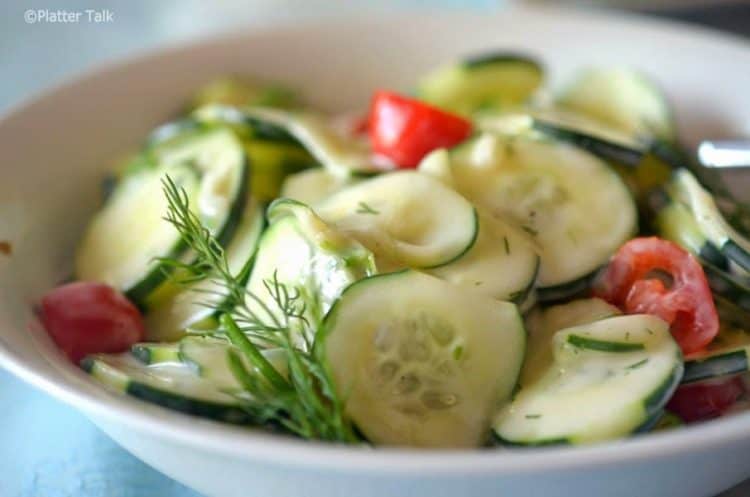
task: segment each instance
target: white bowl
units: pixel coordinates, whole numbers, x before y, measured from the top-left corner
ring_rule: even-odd
[[[210,496],[444,496],[533,495],[709,497],[750,475],[750,413],[681,430],[583,448],[430,452],[339,447],[299,441],[193,418],[106,392],[62,358],[36,322],[31,307],[38,297],[70,272],[72,250],[85,222],[96,206],[99,181],[112,158],[135,147],[150,128],[172,116],[196,87],[217,75],[228,73],[257,74],[298,87],[311,102],[331,109],[363,106],[372,90],[379,87],[408,89],[425,70],[456,55],[496,49],[520,49],[543,58],[554,81],[585,64],[626,64],[646,70],[666,89],[675,107],[682,137],[690,144],[702,137],[739,135],[750,130],[750,46],[738,39],[701,30],[643,19],[543,10],[514,9],[495,15],[402,15],[397,18],[361,19],[239,34],[187,45],[102,68],[19,107],[0,122],[0,149],[4,179],[0,184],[0,238],[13,242],[13,256],[0,258],[0,363],[23,379],[82,410],[121,445],[152,466]]]

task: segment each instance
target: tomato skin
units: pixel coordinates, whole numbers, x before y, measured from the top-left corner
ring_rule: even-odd
[[[369,133],[374,152],[388,158],[401,168],[415,168],[424,156],[435,149],[452,146],[464,140],[471,134],[472,126],[470,121],[415,100],[403,97],[394,93],[379,91],[373,97],[369,120]]]
[[[667,408],[676,414],[686,422],[695,422],[715,418],[727,411],[745,392],[744,383],[740,377],[733,377],[724,380],[697,383],[680,386],[667,404]]]
[[[613,257],[595,288],[595,295],[617,306],[627,313],[644,313],[658,316],[669,323],[672,334],[685,354],[697,352],[710,343],[719,332],[719,319],[705,275],[699,262],[689,253],[674,243],[655,237],[633,239],[623,245]],[[666,273],[672,280],[669,286],[653,274],[656,272]]]
[[[117,290],[105,284],[90,282],[74,282],[53,289],[43,297],[41,304],[41,320],[48,333],[60,349],[75,363],[79,363],[82,358],[91,353],[114,353],[126,351],[134,344],[144,339],[145,329],[142,316],[139,310]]]

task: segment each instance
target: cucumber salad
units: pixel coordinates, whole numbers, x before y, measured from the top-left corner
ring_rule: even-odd
[[[705,420],[740,410],[748,397],[745,377],[750,365],[750,209],[729,194],[720,177],[697,165],[680,147],[672,112],[659,88],[635,69],[598,67],[582,69],[561,88],[549,88],[541,62],[519,53],[496,53],[448,63],[427,74],[406,93],[375,91],[366,112],[332,115],[315,109],[284,87],[236,78],[221,79],[200,90],[178,118],[155,129],[133,155],[120,162],[106,178],[102,206],[89,222],[76,251],[74,281],[52,289],[40,302],[41,321],[59,349],[106,388],[188,414],[306,439],[342,443],[443,448],[508,447],[601,442]]]

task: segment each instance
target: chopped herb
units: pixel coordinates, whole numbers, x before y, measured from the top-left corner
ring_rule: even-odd
[[[536,236],[538,234],[537,230],[532,227],[528,225],[522,225],[521,228],[522,229],[526,232],[532,236]]]
[[[361,214],[369,214],[376,215],[380,212],[374,209],[366,203],[362,201],[361,200],[358,204],[359,208],[357,209],[356,213]]]
[[[625,335],[625,339],[627,342],[630,338],[630,332],[626,332]]]
[[[625,367],[626,370],[631,370],[636,369],[646,364],[649,360],[648,358],[644,358],[644,359],[635,363]]]
[[[649,335],[653,335],[654,333],[650,328],[646,328],[646,332],[647,331]]]
[[[483,282],[481,281],[475,281],[474,284],[475,286],[479,286],[483,284]]]
[[[505,237],[504,235],[503,239],[505,251],[507,255],[510,255],[510,248],[509,241],[506,235]]]
[[[210,278],[222,288],[216,292],[224,300],[220,305],[210,300],[199,303],[220,314],[221,328],[203,333],[218,339],[225,339],[236,347],[227,357],[229,369],[242,387],[236,395],[243,409],[250,413],[258,424],[273,423],[303,438],[353,443],[361,441],[344,412],[344,400],[336,392],[328,365],[320,355],[312,352],[310,344],[298,345],[298,337],[308,335],[297,331],[300,326],[311,333],[317,330],[305,317],[305,306],[298,288],[287,286],[279,281],[275,272],[272,278],[264,281],[265,289],[280,311],[279,316],[264,306],[261,312],[248,307],[248,301],[263,302],[258,295],[248,291],[243,280],[231,273],[224,250],[216,239],[191,210],[186,192],[167,175],[163,181],[163,189],[168,205],[166,219],[180,234],[184,243],[195,255],[195,262],[188,263],[175,259],[160,259],[161,263],[188,270],[197,277]],[[284,350],[289,367],[288,377],[281,376],[260,352],[256,343],[265,343]],[[246,362],[254,367],[248,369]]]
[[[527,419],[538,419],[542,417],[542,415],[540,414],[529,414],[525,415],[526,420]]]

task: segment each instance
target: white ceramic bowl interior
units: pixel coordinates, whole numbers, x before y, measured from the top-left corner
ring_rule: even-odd
[[[429,68],[452,57],[496,49],[523,50],[544,60],[554,85],[583,65],[630,65],[644,70],[663,86],[673,104],[683,141],[694,145],[700,138],[747,135],[750,130],[750,45],[736,38],[649,20],[550,10],[513,9],[490,15],[442,14],[360,19],[243,33],[181,46],[99,69],[16,108],[0,122],[0,152],[3,180],[0,184],[0,239],[13,243],[13,255],[0,258],[0,363],[30,383],[81,409],[122,445],[153,466],[211,496],[473,496],[498,495],[657,496],[706,497],[750,476],[750,415],[742,415],[683,430],[584,448],[429,452],[325,446],[201,420],[114,395],[100,388],[61,357],[34,319],[32,308],[39,296],[70,273],[73,247],[98,200],[99,182],[114,158],[135,148],[151,128],[175,115],[195,88],[218,75],[229,73],[258,75],[297,87],[311,103],[332,110],[363,108],[374,88],[407,89]]]

